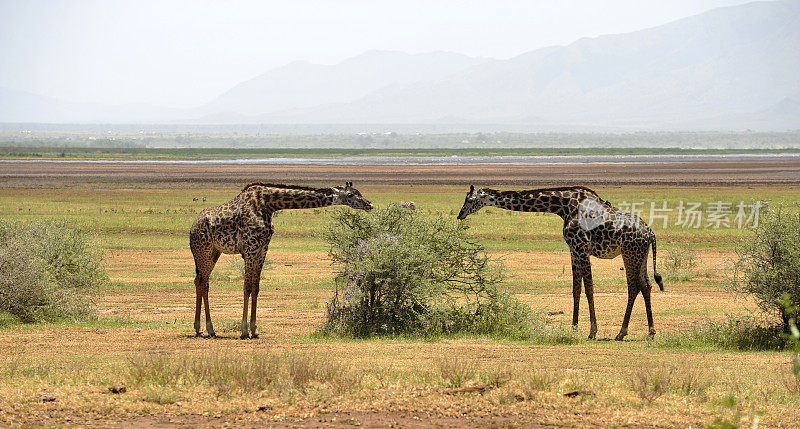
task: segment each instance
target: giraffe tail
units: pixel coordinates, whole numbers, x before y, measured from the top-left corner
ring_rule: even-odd
[[[653,234],[651,246],[652,244],[653,262],[654,278],[659,287],[661,291],[664,291],[664,287],[662,277],[656,270],[656,240]]]

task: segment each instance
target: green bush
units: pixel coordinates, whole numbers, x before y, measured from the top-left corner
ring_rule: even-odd
[[[739,248],[739,259],[735,266],[731,286],[732,291],[754,297],[758,305],[768,316],[778,318],[785,333],[789,332],[791,318],[797,319],[798,313],[797,309],[800,305],[800,214],[787,212],[784,208],[778,206],[777,210],[765,212],[754,230],[754,236],[742,242]],[[784,304],[784,295],[790,301],[788,306]]]
[[[782,336],[780,327],[750,316],[730,316],[724,321],[704,321],[696,323],[691,329],[683,330],[677,333],[668,333],[662,336],[658,341],[660,345],[671,347],[693,348],[706,346],[737,350],[770,350],[783,349],[786,345],[786,339]]]
[[[786,337],[790,346],[793,350],[794,354],[792,361],[792,368],[791,375],[787,381],[786,386],[791,392],[800,393],[800,328],[798,328],[796,316],[789,319],[789,333]],[[793,306],[790,301],[788,295],[784,295],[783,302],[787,312],[793,314],[797,314],[797,307]]]
[[[23,224],[0,221],[0,310],[15,315],[23,322],[50,321],[58,319],[85,319],[93,315],[95,310],[94,299],[100,286],[109,280],[99,261],[99,256],[88,243],[81,232],[63,222],[46,221]]]
[[[528,338],[535,318],[528,307],[496,289],[503,276],[501,265],[487,256],[482,246],[465,236],[466,224],[425,216],[419,211],[405,210],[396,205],[370,211],[337,211],[324,233],[324,239],[331,245],[329,254],[338,269],[335,296],[327,305],[327,319],[322,332],[363,338],[374,335],[433,335],[462,333],[495,335]]]

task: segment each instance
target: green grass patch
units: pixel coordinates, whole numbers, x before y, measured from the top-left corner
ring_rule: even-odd
[[[16,316],[12,314],[5,311],[0,310],[0,330],[8,327],[22,325],[23,322]]]
[[[241,186],[219,189],[121,189],[107,190],[63,189],[58,191],[39,189],[0,189],[0,214],[4,219],[28,221],[55,218],[65,219],[80,226],[108,249],[188,249],[188,230],[197,215],[202,209],[231,200],[241,190]],[[692,243],[703,247],[731,247],[733,243],[749,234],[748,229],[728,228],[684,228],[676,224],[679,202],[697,202],[705,205],[717,201],[752,204],[757,200],[771,200],[771,204],[782,203],[789,207],[800,203],[800,194],[776,187],[759,188],[755,191],[744,187],[716,188],[663,188],[649,189],[638,187],[596,189],[601,196],[619,207],[624,203],[642,202],[642,219],[649,221],[650,201],[659,206],[664,200],[673,211],[666,229],[659,221],[652,225],[659,241],[659,251],[672,243]],[[556,215],[513,212],[487,207],[470,217],[467,235],[481,240],[488,250],[552,250],[564,248],[562,233],[563,221]],[[366,185],[359,189],[377,206],[408,199],[415,200],[418,210],[426,214],[454,220],[467,188],[453,186],[392,188]],[[272,246],[320,250],[327,250],[316,234],[323,229],[334,208],[309,209],[278,212],[274,219],[275,233]],[[208,197],[205,203],[192,201],[193,197]]]
[[[787,345],[787,340],[782,334],[781,326],[771,325],[755,318],[746,316],[729,316],[724,321],[715,321],[707,320],[696,323],[692,328],[683,330],[676,333],[665,333],[654,341],[659,346],[691,350],[715,348],[723,350],[751,351],[770,350],[783,350]]]

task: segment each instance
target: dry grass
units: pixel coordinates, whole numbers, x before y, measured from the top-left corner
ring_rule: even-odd
[[[143,401],[149,402],[161,405],[168,405],[176,403],[181,395],[172,388],[168,386],[161,386],[157,385],[155,386],[148,386],[142,389],[141,394]]]
[[[32,422],[30,398],[43,393],[54,395],[58,408],[45,407],[57,421],[80,418],[82,409],[95,410],[104,420],[162,413],[222,415],[264,419],[299,417],[314,410],[382,410],[385,414],[406,410],[440,416],[458,415],[469,408],[468,415],[535,415],[537,421],[565,421],[572,425],[656,424],[665,426],[704,425],[715,420],[718,401],[731,391],[742,402],[744,415],[752,410],[768,410],[761,422],[772,426],[791,426],[789,422],[798,417],[796,406],[800,398],[775,377],[774,368],[787,357],[779,354],[692,353],[654,349],[643,343],[592,343],[570,346],[525,346],[487,341],[463,340],[429,343],[398,342],[302,343],[197,339],[177,340],[175,331],[144,330],[145,338],[126,342],[131,351],[64,354],[57,365],[38,352],[32,361],[9,361],[5,367],[14,371],[0,374],[0,393],[13,406],[0,409],[0,422]],[[108,385],[127,384],[129,392],[114,396],[114,408],[106,410]],[[631,373],[641,378],[643,392],[654,392],[650,400],[630,388]],[[487,385],[486,392],[443,394],[443,390]],[[572,390],[590,390],[596,395],[568,398],[560,394]],[[170,342],[181,344],[165,353],[148,354],[144,351],[169,347]],[[271,413],[257,416],[247,413],[267,405]],[[86,345],[99,334],[86,332],[79,341]],[[672,368],[657,362],[683,362]],[[116,338],[111,341],[119,350],[123,338]],[[651,403],[645,413],[640,406],[642,401]]]
[[[129,359],[128,366],[129,375],[128,380],[131,385],[146,388],[174,388],[200,385],[213,389],[218,396],[269,391],[280,397],[300,392],[304,393],[311,385],[324,385],[337,393],[344,393],[361,388],[364,373],[358,373],[341,362],[329,360],[315,354],[286,352],[280,353],[262,352],[248,353],[244,355],[219,352],[211,352],[196,356],[180,356],[160,354],[140,355]]]
[[[476,362],[455,356],[456,357],[445,357],[437,360],[436,365],[438,370],[438,374],[445,386],[453,388],[463,387],[465,383],[474,379],[477,373],[477,367]]]
[[[662,365],[655,367],[636,370],[631,376],[629,381],[631,389],[644,401],[650,404],[666,393],[673,393],[684,396],[695,396],[704,399],[707,390],[712,384],[710,377],[701,370],[685,366]]]
[[[720,291],[734,236],[721,236],[697,246],[697,262],[692,279],[667,282],[666,291],[652,294],[657,340],[649,343],[642,299],[637,299],[626,342],[605,341],[617,334],[627,298],[621,260],[592,260],[600,341],[587,341],[588,313],[582,296],[578,341],[567,344],[540,344],[481,338],[418,340],[329,341],[308,337],[323,321],[324,305],[331,296],[333,271],[318,240],[304,235],[325,213],[280,217],[269,255],[273,265],[263,273],[258,311],[260,340],[236,340],[242,305],[241,282],[228,258],[219,261],[220,278],[211,282],[211,312],[220,337],[214,340],[193,337],[194,269],[184,233],[191,221],[186,213],[155,215],[157,233],[120,233],[128,221],[141,222],[143,212],[102,220],[97,241],[106,248],[106,266],[112,282],[99,301],[100,320],[89,323],[22,326],[11,322],[0,327],[0,425],[5,426],[108,426],[118,422],[139,422],[146,417],[168,425],[171,418],[193,425],[272,426],[306,425],[322,426],[321,418],[377,415],[411,425],[415,416],[444,426],[469,423],[477,426],[498,421],[511,425],[704,427],[719,418],[750,423],[755,411],[763,411],[761,427],[794,427],[800,418],[800,388],[785,379],[789,354],[661,346],[658,338],[705,320],[720,321],[754,307],[751,302],[736,300]],[[492,256],[504,257],[509,274],[508,290],[536,310],[564,313],[548,317],[548,327],[570,329],[572,301],[568,250],[544,217],[525,218],[496,213],[476,218],[471,232],[486,231]],[[147,210],[154,198],[162,212],[178,191],[103,191],[105,208],[132,200],[137,210]],[[463,190],[447,187],[413,187],[420,211],[431,205],[461,204]],[[8,213],[17,213],[16,200],[42,215],[53,206],[38,202],[51,192],[37,192],[18,200],[27,190],[1,190]],[[64,190],[66,210],[79,210],[97,204],[94,192]],[[682,230],[659,234],[659,258],[670,250],[671,240],[705,240]],[[663,392],[648,405],[631,386],[640,370],[643,389]],[[445,394],[443,387],[492,385],[485,393]],[[397,187],[375,187],[379,199],[397,201]],[[561,394],[572,389],[590,389],[597,395],[568,398]],[[127,383],[128,393],[111,395],[107,386]],[[735,409],[719,405],[731,391],[737,399]],[[657,196],[661,191],[683,198],[678,189],[640,191]],[[55,396],[55,402],[35,402],[42,393]],[[208,193],[221,201],[230,189]],[[503,227],[514,229],[516,235],[501,238]],[[444,202],[437,201],[440,190],[448,193]],[[669,365],[677,367],[664,382]],[[765,189],[776,196],[786,190]],[[753,190],[736,189],[737,197]],[[614,190],[618,197],[631,191]],[[716,190],[708,198],[722,198]]]

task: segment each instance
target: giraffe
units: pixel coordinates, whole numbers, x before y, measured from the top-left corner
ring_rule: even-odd
[[[241,339],[257,338],[256,321],[256,311],[261,271],[273,232],[271,217],[277,210],[311,208],[335,205],[346,205],[356,209],[371,210],[373,205],[347,181],[344,187],[318,188],[256,182],[249,184],[234,198],[226,203],[203,210],[194,221],[189,234],[191,251],[194,257],[196,269],[196,306],[194,326],[197,336],[201,336],[200,319],[201,303],[204,303],[206,330],[210,337],[216,337],[211,320],[208,299],[209,277],[221,253],[240,254],[244,261],[244,297]],[[249,330],[247,321],[248,299],[252,300]]]
[[[632,308],[636,297],[640,291],[644,299],[650,337],[655,335],[650,298],[651,287],[647,273],[647,257],[651,245],[653,252],[654,278],[660,289],[664,290],[662,278],[656,271],[656,237],[648,225],[637,216],[617,209],[591,189],[580,186],[536,189],[521,191],[499,191],[491,189],[476,189],[471,185],[457,219],[464,219],[484,206],[493,206],[509,210],[529,212],[545,212],[557,214],[564,220],[563,236],[570,249],[573,279],[573,311],[572,326],[577,329],[580,295],[582,282],[587,298],[591,323],[589,338],[594,340],[597,330],[594,303],[590,255],[608,260],[622,255],[626,273],[628,289],[628,301],[621,329],[615,340],[621,341],[626,336]]]

